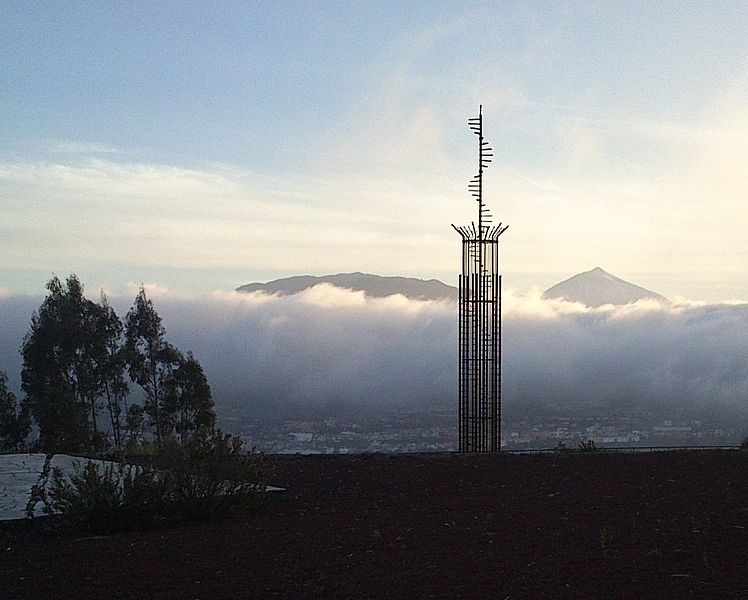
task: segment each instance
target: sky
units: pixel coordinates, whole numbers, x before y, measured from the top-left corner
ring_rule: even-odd
[[[6,0],[0,27],[0,289],[5,294],[42,294],[49,276],[77,273],[88,289],[122,293],[142,282],[197,295],[286,276],[357,271],[457,281],[459,238],[449,224],[467,224],[476,214],[466,186],[476,167],[476,141],[466,123],[484,105],[484,130],[497,155],[485,177],[485,199],[497,219],[510,226],[502,238],[502,268],[506,289],[519,293],[547,286],[596,266],[669,297],[714,302],[748,299],[748,41],[748,2],[220,2],[44,2]]]

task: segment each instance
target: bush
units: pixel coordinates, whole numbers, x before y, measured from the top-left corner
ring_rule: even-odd
[[[599,450],[599,448],[594,441],[590,439],[591,440],[582,441],[578,446],[578,450],[582,452],[595,452]]]
[[[163,465],[166,471],[173,497],[175,511],[180,518],[195,519],[215,517],[246,509],[262,497],[272,470],[264,454],[256,452],[254,448],[247,452],[243,450],[243,442],[237,437],[223,433],[219,430],[209,430],[195,433],[180,444],[170,441],[164,444]]]
[[[126,473],[121,479],[122,490],[121,520],[127,529],[143,529],[152,527],[164,521],[169,517],[170,505],[170,494],[168,482],[164,480],[163,474],[157,471],[151,466],[138,467],[138,466],[127,465],[119,467]]]
[[[167,515],[169,491],[163,476],[151,468],[118,464],[101,465],[89,460],[82,466],[76,466],[67,478],[59,467],[53,469],[50,487],[43,498],[46,513],[52,518],[53,523],[63,528],[91,533],[105,533],[148,528],[163,520]]]
[[[53,469],[49,489],[40,494],[46,511],[59,527],[92,533],[105,533],[150,528],[167,521],[218,517],[246,509],[263,497],[267,480],[272,470],[265,456],[252,450],[245,453],[241,439],[212,430],[194,435],[180,445],[175,442],[165,444],[159,470],[150,465],[111,464],[102,466],[90,460],[78,466],[66,477],[59,468]]]

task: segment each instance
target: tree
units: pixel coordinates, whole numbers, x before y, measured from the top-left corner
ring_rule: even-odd
[[[124,345],[124,330],[122,322],[108,303],[106,296],[102,291],[98,318],[97,329],[102,338],[103,343],[96,347],[98,354],[95,358],[99,367],[100,385],[106,400],[106,405],[110,418],[112,439],[115,445],[121,447],[123,443],[122,427],[123,413],[126,417],[128,412],[127,399],[129,387],[125,379],[126,365],[126,353]]]
[[[165,332],[160,319],[142,286],[123,324],[109,304],[103,292],[99,305],[85,298],[82,285],[75,275],[70,275],[64,283],[54,276],[47,284],[48,295],[32,317],[29,331],[23,341],[22,389],[25,393],[20,416],[33,417],[39,428],[39,445],[41,450],[50,452],[96,450],[110,440],[117,447],[141,441],[144,425],[152,427],[159,448],[163,447],[164,438],[176,429],[181,439],[200,429],[215,427],[215,415],[209,386],[199,362],[189,353],[186,358],[164,339]],[[127,402],[129,390],[127,375],[144,390],[145,398],[143,405]],[[105,409],[111,425],[107,435],[99,430],[99,419]],[[124,429],[129,430],[129,440],[123,434]]]
[[[97,402],[100,398],[102,377],[96,357],[104,354],[102,347],[105,342],[99,330],[102,308],[83,297],[83,286],[74,274],[69,276],[64,284],[55,276],[47,284],[48,295],[32,317],[29,331],[24,339],[21,352],[23,356],[22,387],[25,393],[24,405],[39,425],[39,440],[41,449],[47,451],[77,451],[100,444],[97,426]]]
[[[126,429],[129,435],[128,444],[135,446],[141,443],[142,439],[144,419],[144,411],[142,406],[138,404],[132,404],[127,408],[126,415]]]
[[[153,307],[152,301],[147,298],[144,288],[141,286],[134,303],[125,318],[125,344],[129,375],[145,392],[144,412],[149,418],[149,423],[154,429],[159,448],[163,447],[163,438],[170,432],[171,428],[168,409],[165,404],[174,373],[183,359],[179,351],[164,340],[165,330],[161,323],[161,318]]]
[[[30,430],[30,420],[28,415],[28,411],[23,408],[19,410],[15,395],[7,389],[7,377],[4,371],[0,371],[0,449],[5,448],[13,449],[18,447],[26,437]]]
[[[191,433],[200,430],[210,429],[214,427],[216,420],[210,387],[201,365],[194,357],[190,351],[186,358],[182,357],[178,366],[169,382],[169,387],[165,402],[165,407],[172,420],[174,428],[181,441],[186,440]]]

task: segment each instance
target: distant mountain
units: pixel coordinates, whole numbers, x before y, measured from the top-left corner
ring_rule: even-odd
[[[236,288],[240,292],[263,292],[269,294],[292,295],[323,283],[331,284],[339,288],[362,291],[369,297],[380,298],[398,294],[417,300],[445,300],[456,301],[458,297],[458,289],[435,279],[427,280],[403,277],[387,277],[357,272],[352,273],[318,276],[303,275],[279,279],[264,283],[250,283]],[[559,298],[584,304],[590,307],[597,307],[605,304],[624,305],[643,299],[651,299],[664,303],[669,303],[668,299],[656,293],[618,278],[598,267],[590,271],[578,274],[544,291],[543,297],[547,299]]]
[[[435,279],[425,280],[415,278],[397,277],[385,277],[357,272],[353,273],[321,276],[297,276],[275,280],[265,283],[250,283],[236,288],[240,292],[264,292],[270,294],[288,295],[298,293],[319,284],[326,283],[345,289],[356,291],[362,291],[369,297],[378,298],[401,294],[409,298],[419,300],[456,300],[458,295],[458,289]]]
[[[671,303],[668,299],[656,293],[621,279],[605,271],[601,267],[597,267],[592,270],[578,274],[553,286],[544,292],[543,297],[547,299],[560,298],[569,301],[582,303],[589,307],[598,307],[605,304],[622,305],[629,304],[644,299],[654,300],[667,304]]]

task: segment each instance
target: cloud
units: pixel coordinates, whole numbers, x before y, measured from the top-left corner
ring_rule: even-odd
[[[569,311],[561,301],[554,310],[557,316],[540,320],[531,313],[510,312],[507,316],[505,330],[507,394],[516,405],[555,407],[572,406],[604,406],[621,413],[644,409],[702,414],[722,408],[748,410],[748,305],[712,305],[694,306],[687,304],[663,307],[648,302],[626,307],[606,307]],[[519,377],[512,384],[512,373]]]
[[[0,268],[13,269],[19,264],[38,270],[60,272],[102,270],[113,265],[125,265],[137,272],[144,268],[239,269],[283,274],[289,271],[318,273],[363,270],[392,274],[442,276],[439,264],[450,264],[458,249],[445,216],[439,225],[420,218],[435,201],[445,206],[446,198],[433,188],[422,190],[412,183],[353,176],[343,173],[321,179],[304,175],[280,179],[222,165],[195,169],[136,163],[115,163],[96,159],[76,162],[0,163],[0,190],[5,196],[0,234],[5,242]]]
[[[126,160],[104,160],[94,152],[52,157],[55,161],[0,162],[0,193],[4,198],[0,235],[5,243],[0,265],[11,276],[19,263],[39,272],[106,272],[122,265],[128,279],[147,270],[148,277],[168,281],[178,269],[242,270],[251,279],[280,277],[288,274],[363,271],[454,280],[460,247],[448,223],[467,223],[476,216],[465,186],[474,169],[474,141],[464,122],[476,107],[466,91],[448,99],[426,93],[440,82],[424,65],[431,54],[445,50],[452,35],[465,35],[466,24],[458,18],[452,26],[424,32],[424,40],[371,76],[371,92],[352,105],[340,120],[356,127],[330,127],[305,165],[285,164],[281,175],[213,162],[191,168]],[[545,283],[601,263],[655,288],[668,297],[679,295],[717,300],[748,297],[744,274],[748,212],[744,198],[748,183],[741,161],[746,152],[748,125],[743,79],[713,93],[710,105],[690,119],[668,120],[579,105],[550,105],[507,75],[475,93],[489,100],[486,133],[498,155],[486,174],[486,201],[497,219],[512,226],[503,246],[505,272],[521,277],[524,284]],[[243,284],[227,275],[223,286]]]
[[[97,154],[124,154],[129,152],[110,145],[99,143],[85,142],[70,140],[56,140],[52,139],[47,141],[47,147],[50,152],[65,154],[82,154],[86,155]]]
[[[162,291],[153,298],[167,331],[167,338],[184,351],[191,350],[203,364],[220,411],[238,407],[246,416],[279,417],[303,407],[326,407],[330,410],[379,410],[386,405],[405,407],[456,403],[457,353],[456,304],[448,302],[418,302],[399,296],[377,299],[325,285],[291,296],[221,292],[198,295]],[[538,290],[525,296],[506,292],[504,308],[504,403],[508,417],[544,412],[589,414],[603,410],[626,415],[645,409],[667,414],[718,415],[722,411],[748,411],[748,305],[710,305],[681,303],[666,308],[650,303],[593,309],[557,300],[542,300]],[[3,326],[0,350],[0,368],[6,370],[17,390],[20,361],[17,351],[39,297],[15,296],[0,298],[0,322]],[[112,295],[109,301],[123,318],[133,299],[131,295]]]

